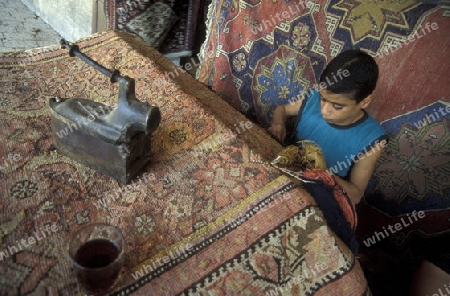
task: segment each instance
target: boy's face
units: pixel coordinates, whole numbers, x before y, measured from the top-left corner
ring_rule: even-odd
[[[330,92],[325,89],[320,90],[321,102],[321,112],[322,116],[327,122],[331,124],[342,125],[348,125],[355,122],[361,118],[364,114],[364,110],[369,104],[372,96],[369,96],[360,102],[358,103],[345,94],[337,94]]]

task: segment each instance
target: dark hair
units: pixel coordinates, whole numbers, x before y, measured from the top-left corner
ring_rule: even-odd
[[[339,53],[325,68],[320,77],[320,83],[325,83],[327,91],[337,94],[347,94],[358,103],[371,94],[376,87],[379,71],[378,66],[373,58],[368,54],[360,50],[354,49]],[[340,68],[341,77],[337,73]],[[345,75],[341,74],[346,70]]]

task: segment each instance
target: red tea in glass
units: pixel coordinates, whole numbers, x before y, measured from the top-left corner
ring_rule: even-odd
[[[86,291],[95,295],[104,295],[113,288],[119,276],[123,264],[124,242],[119,230],[113,226],[102,224],[94,224],[80,230],[72,238],[69,248],[69,252],[72,260],[75,273],[79,282]]]

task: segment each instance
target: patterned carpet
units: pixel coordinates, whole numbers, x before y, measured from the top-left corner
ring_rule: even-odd
[[[126,186],[63,155],[53,147],[48,100],[56,96],[63,98],[86,98],[112,106],[117,100],[117,85],[110,83],[108,78],[77,58],[69,57],[67,51],[56,46],[2,54],[0,58],[0,159],[0,295],[83,295],[72,273],[67,254],[67,242],[72,234],[85,225],[100,222],[116,225],[122,230],[126,244],[124,273],[112,295],[262,295],[280,292],[298,295],[368,295],[367,282],[358,261],[349,249],[329,228],[320,209],[305,189],[267,163],[283,148],[256,124],[248,124],[247,119],[208,89],[135,36],[117,32],[103,32],[79,41],[80,50],[108,69],[116,69],[136,80],[136,97],[160,108],[162,115],[161,124],[153,135],[151,146],[152,159],[137,180]]]
[[[161,1],[151,0],[104,0],[104,8],[107,20],[107,29],[131,33],[138,35],[154,48],[158,48],[160,52],[174,56],[187,56],[191,54],[195,45],[196,29],[202,2],[201,0],[165,0]]]
[[[203,62],[198,73],[199,80],[209,85],[233,106],[251,118],[256,118],[260,124],[267,125],[271,120],[272,114],[277,105],[287,103],[314,86],[326,63],[340,52],[352,48],[361,48],[375,56],[380,67],[380,86],[376,94],[382,98],[390,82],[403,78],[405,83],[424,84],[428,82],[404,75],[400,77],[392,70],[417,69],[426,68],[445,53],[448,43],[448,7],[428,2],[410,1],[397,2],[377,1],[343,1],[329,0],[324,3],[318,3],[302,1],[274,1],[270,3],[258,1],[239,1],[223,0],[213,1],[209,13],[208,34],[202,49]],[[381,121],[400,114],[403,105],[410,105],[411,96],[404,100],[402,95],[401,101],[385,109],[385,99],[371,109],[374,116]],[[427,88],[428,92],[413,105],[419,106],[429,102],[428,94],[432,96],[432,100],[447,93]],[[418,63],[414,66],[407,67],[403,61],[406,55]],[[441,79],[435,79],[432,84],[447,89],[447,84]],[[432,69],[438,74],[443,74],[446,67]],[[437,30],[432,29],[429,24],[436,22]],[[418,54],[425,55],[426,59],[417,59]],[[438,56],[431,57],[428,52],[432,52]],[[401,61],[395,59],[400,54]],[[405,44],[404,39],[412,41]]]
[[[380,122],[389,134],[390,142],[377,165],[364,199],[358,206],[359,223],[357,232],[362,248],[364,268],[375,295],[406,295],[410,273],[402,270],[413,270],[418,260],[429,257],[430,253],[448,252],[450,195],[449,105],[450,97],[448,50],[450,46],[450,8],[447,1],[373,1],[369,0],[347,1],[334,0],[320,1],[301,1],[215,0],[210,6],[207,26],[208,32],[201,51],[202,61],[197,77],[248,118],[266,127],[270,124],[276,106],[298,100],[301,94],[315,88],[319,76],[325,65],[340,52],[354,48],[365,50],[375,58],[380,68],[380,75],[372,104],[368,110],[369,114]],[[426,217],[369,248],[362,243],[365,239],[408,216],[413,210],[424,211]]]
[[[371,219],[359,219],[358,236],[362,242],[361,253],[366,255],[363,260],[374,295],[398,295],[400,291],[407,291],[411,275],[423,258],[448,271],[450,243],[450,177],[450,135],[449,131],[450,121],[450,105],[448,101],[439,100],[426,106],[383,122],[382,125],[390,136],[390,141],[379,161],[366,192],[365,202],[358,206],[359,215]],[[390,234],[382,241],[373,246],[368,240],[387,227],[396,225],[400,223],[402,229]],[[410,216],[415,212],[423,211],[423,217],[416,220]]]

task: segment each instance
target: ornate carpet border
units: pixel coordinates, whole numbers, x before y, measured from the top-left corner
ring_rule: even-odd
[[[136,291],[142,288],[147,284],[185,262],[189,260],[194,260],[196,256],[224,238],[231,233],[261,212],[261,210],[277,200],[280,197],[299,187],[297,184],[289,183],[278,184],[286,177],[282,177],[267,185],[266,189],[272,187],[276,184],[281,185],[275,192],[271,192],[268,196],[255,204],[252,200],[262,193],[257,191],[243,203],[237,206],[234,210],[240,213],[239,208],[249,208],[239,216],[228,221],[229,215],[225,215],[201,229],[189,237],[186,238],[170,248],[165,250],[164,253],[169,253],[173,250],[177,249],[181,245],[201,239],[201,241],[197,243],[188,251],[181,255],[171,262],[165,264],[145,275],[136,282],[125,287],[111,295],[127,295]],[[267,242],[272,237],[279,237],[289,228],[294,225],[298,225],[299,220],[312,217],[322,216],[316,211],[317,205],[306,205],[290,216],[276,227],[257,239],[249,247],[242,251],[233,255],[233,258],[226,261],[204,275],[200,275],[201,279],[183,290],[181,294],[189,294],[198,291],[202,287],[216,279],[227,270],[227,267],[231,267],[254,254],[261,245]],[[316,282],[308,288],[312,294],[329,283],[338,279],[343,276],[351,270],[355,263],[355,259],[350,253],[346,254],[340,249],[339,245],[336,241],[334,244],[344,258],[344,264],[337,269],[330,270],[327,274],[320,278],[320,283]],[[155,260],[157,256],[161,257],[161,253],[138,266],[142,269],[145,264]],[[204,234],[217,229],[223,227],[211,235],[204,236]],[[269,289],[277,289],[278,287],[276,283],[272,283]],[[230,212],[232,216],[237,213]],[[182,272],[181,268],[178,272]]]
[[[318,206],[308,205],[289,219],[265,235],[261,239],[250,245],[248,249],[238,254],[233,258],[229,260],[211,272],[200,281],[183,291],[180,295],[191,295],[200,292],[202,288],[212,284],[224,274],[226,273],[227,269],[243,262],[248,262],[252,255],[256,254],[263,246],[263,244],[269,242],[272,237],[280,237],[289,228],[294,225],[298,225],[300,220],[312,217],[319,213],[316,210]],[[334,270],[321,277],[319,281],[314,282],[308,289],[309,291],[304,295],[313,295],[322,287],[340,278],[352,269],[355,263],[355,258],[351,255],[346,258],[346,265],[341,267],[338,271]],[[276,290],[281,288],[281,285],[274,282],[270,284],[270,290]],[[295,281],[295,278],[291,277],[287,281]],[[302,258],[298,264],[304,263],[304,258]],[[259,281],[263,279],[255,279]],[[342,251],[341,254],[345,254]]]
[[[153,279],[161,275],[165,272],[184,262],[188,259],[194,256],[237,228],[238,227],[260,212],[262,208],[274,201],[282,195],[298,187],[297,185],[288,181],[286,177],[282,176],[267,185],[267,186],[256,192],[249,197],[243,202],[231,211],[220,217],[218,219],[189,236],[180,241],[176,244],[142,263],[137,267],[133,269],[130,273],[140,270],[144,265],[149,264],[180,248],[183,244],[185,245],[191,242],[201,240],[199,243],[195,244],[189,252],[184,253],[172,261],[163,265],[142,277],[135,283],[123,288],[112,295],[126,295],[142,287]],[[262,194],[262,191],[266,191],[275,186],[282,186],[253,206],[255,199]],[[212,231],[217,231],[213,234],[205,237],[204,235]],[[237,214],[246,208],[249,209],[240,215]]]

